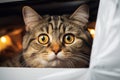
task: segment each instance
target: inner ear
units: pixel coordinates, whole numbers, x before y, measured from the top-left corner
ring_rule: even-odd
[[[24,6],[22,10],[23,17],[26,27],[26,31],[27,31],[33,27],[30,27],[34,24],[36,23],[34,22],[39,22],[42,18],[37,12],[28,6]]]
[[[89,13],[89,9],[87,5],[85,4],[82,5],[78,8],[77,9],[70,17],[70,19],[76,20],[75,21],[76,23],[80,25],[84,26],[88,23]]]

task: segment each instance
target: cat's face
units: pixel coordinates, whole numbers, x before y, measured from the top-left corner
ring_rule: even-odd
[[[26,33],[23,40],[23,56],[27,66],[32,67],[60,67],[64,68],[69,67],[69,68],[74,67],[88,67],[89,63],[89,62],[91,47],[92,39],[91,41],[90,35],[86,30],[84,26],[86,25],[88,17],[88,10],[86,5],[82,5],[84,6],[79,7],[72,16],[48,16],[42,17],[39,15],[32,9],[28,7],[24,7],[23,9],[23,13],[24,19],[26,26]]]

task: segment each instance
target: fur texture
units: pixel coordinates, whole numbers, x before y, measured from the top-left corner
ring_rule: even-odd
[[[50,67],[63,68],[75,68],[88,67],[89,65],[90,56],[92,43],[92,39],[90,34],[88,31],[86,26],[87,26],[89,15],[89,10],[87,5],[82,5],[71,15],[53,16],[48,16],[50,15],[45,16],[41,16],[35,11],[31,8],[27,6],[26,5],[23,9],[23,16],[26,27],[26,33],[23,39],[23,52],[21,56],[22,56],[21,66],[30,67],[35,67],[46,68]]]

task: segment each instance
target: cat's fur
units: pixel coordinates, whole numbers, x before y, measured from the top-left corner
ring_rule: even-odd
[[[31,67],[38,67],[43,68],[50,67],[69,68],[73,68],[88,67],[89,65],[90,56],[92,43],[92,39],[90,34],[88,31],[86,26],[87,26],[89,15],[89,10],[87,5],[81,5],[72,15],[54,16],[48,16],[50,15],[45,16],[41,16],[36,12],[32,9],[30,7],[26,6],[23,8],[23,16],[26,27],[26,33],[23,40],[23,52],[21,56],[18,61],[20,61],[20,66]],[[43,34],[47,35],[47,36],[49,40],[47,44],[41,44],[38,40],[39,36],[41,35]],[[64,39],[66,35],[67,35],[71,34],[74,39],[74,41],[73,42],[69,44],[65,43]]]

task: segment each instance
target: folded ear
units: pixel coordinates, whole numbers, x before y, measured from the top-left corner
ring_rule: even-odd
[[[31,8],[27,6],[23,7],[22,11],[23,17],[26,27],[26,31],[28,31],[32,29],[34,25],[40,21],[41,18],[42,20],[42,17],[35,11]]]
[[[89,9],[87,5],[85,4],[81,5],[70,17],[70,18],[76,20],[74,22],[82,26],[84,26],[88,23],[89,13]]]

